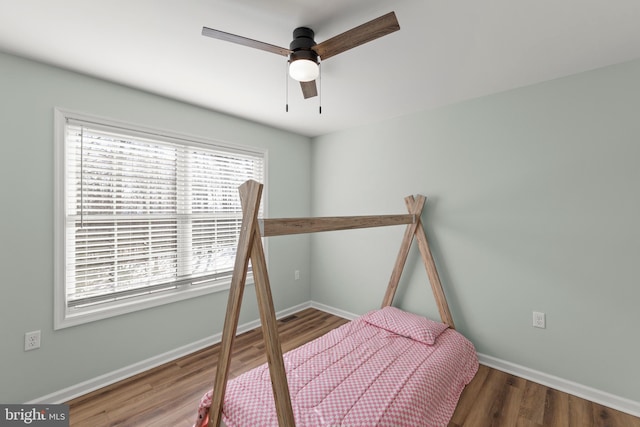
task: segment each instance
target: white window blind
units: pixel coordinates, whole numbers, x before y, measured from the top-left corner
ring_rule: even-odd
[[[248,179],[264,181],[264,154],[227,147],[208,145],[203,143],[83,120],[66,118],[64,128],[65,285],[65,308],[67,312],[168,291],[172,292],[229,279],[233,268],[242,214],[237,187]]]

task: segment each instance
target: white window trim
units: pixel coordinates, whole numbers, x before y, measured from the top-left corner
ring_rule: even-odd
[[[268,151],[262,148],[250,147],[184,134],[180,134],[162,129],[154,129],[143,126],[54,107],[54,302],[54,329],[61,329],[184,300],[218,292],[227,291],[230,287],[230,279],[220,281],[210,285],[205,284],[197,286],[149,294],[144,297],[127,299],[97,305],[92,308],[73,313],[67,310],[65,292],[65,231],[65,172],[64,168],[65,154],[65,124],[68,118],[99,123],[104,125],[124,128],[174,139],[185,140],[193,143],[246,152],[253,152],[264,157],[264,176],[265,190],[263,194],[263,213],[267,216],[268,205],[267,201]],[[247,285],[253,285],[253,280],[250,275],[247,279]]]

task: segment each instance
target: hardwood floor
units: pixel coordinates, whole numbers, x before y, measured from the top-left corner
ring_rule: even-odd
[[[541,426],[612,427],[640,427],[640,419],[629,415],[548,387],[481,365],[477,374],[464,390],[449,427],[478,427],[482,426],[527,427]]]
[[[165,427],[192,427],[200,397],[212,387],[219,344],[205,349],[70,401],[70,425],[79,427],[126,426]],[[482,365],[474,380],[465,388],[455,413],[448,427],[482,427],[486,426],[505,427],[562,426],[591,427],[640,427],[640,419]],[[287,351],[324,334],[330,330],[347,322],[346,320],[314,309],[307,309],[278,322],[283,351]],[[266,361],[260,330],[252,330],[236,338],[231,366],[230,377],[234,377]]]

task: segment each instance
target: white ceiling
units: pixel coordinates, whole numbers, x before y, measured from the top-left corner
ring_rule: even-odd
[[[308,136],[315,136],[421,110],[431,109],[464,100],[584,71],[640,57],[640,0],[631,0],[261,0],[0,0],[0,50],[34,59]],[[393,10],[396,14],[402,30],[328,59],[322,66],[322,115],[318,114],[319,98],[303,99],[297,82],[289,80],[289,113],[285,112],[286,94],[286,57],[202,36],[201,29],[206,26],[288,48],[294,27],[308,26],[315,30],[317,43]]]

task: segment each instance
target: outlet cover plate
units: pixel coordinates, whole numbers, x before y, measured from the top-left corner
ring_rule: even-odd
[[[25,333],[24,350],[27,351],[34,350],[40,348],[41,340],[41,330],[36,330],[38,331],[33,331]]]
[[[545,313],[542,312],[538,312],[534,311],[533,314],[533,327],[540,328],[546,328],[546,324]]]

